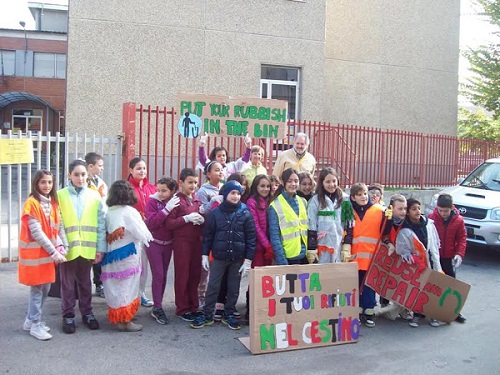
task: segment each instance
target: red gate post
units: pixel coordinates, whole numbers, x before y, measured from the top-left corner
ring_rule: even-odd
[[[128,165],[130,160],[135,157],[136,153],[136,141],[135,137],[136,127],[136,104],[131,102],[123,104],[122,121],[122,132],[124,137],[123,141],[122,160],[122,178],[126,180],[129,173],[129,169]]]

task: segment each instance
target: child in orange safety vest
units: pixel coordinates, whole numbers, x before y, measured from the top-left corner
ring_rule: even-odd
[[[30,195],[26,201],[22,212],[19,245],[19,254],[18,275],[20,283],[30,286],[30,296],[27,314],[23,327],[24,331],[29,331],[31,335],[40,340],[51,340],[50,328],[41,321],[42,309],[51,285],[56,280],[55,264],[67,261],[64,256],[67,252],[68,245],[61,221],[55,189],[53,174],[47,170],[38,170],[33,177]]]

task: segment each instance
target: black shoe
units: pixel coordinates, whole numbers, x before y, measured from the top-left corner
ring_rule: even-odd
[[[100,286],[96,286],[96,288],[95,295],[101,297],[101,298],[105,298],[104,290],[103,285],[98,285]]]
[[[100,328],[99,324],[94,315],[91,313],[92,314],[88,314],[82,317],[82,322],[91,330],[96,330]]]
[[[63,316],[62,326],[63,332],[69,334],[71,334],[75,332],[76,330],[75,320],[74,316],[65,316],[64,318]]]
[[[187,322],[194,322],[194,319],[195,321],[197,315],[195,313],[191,312],[187,312],[187,313],[180,315],[178,317]]]
[[[459,314],[455,320],[455,321],[460,323],[464,323],[466,322],[466,318],[461,314]]]
[[[151,316],[160,324],[165,325],[169,323],[169,321],[163,309],[161,308],[153,308],[153,309],[151,312]]]

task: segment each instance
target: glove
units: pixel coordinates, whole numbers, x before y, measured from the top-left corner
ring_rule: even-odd
[[[168,212],[172,211],[175,208],[179,206],[180,199],[175,193],[167,203],[165,207]]]
[[[248,133],[247,133],[244,138],[245,145],[249,148],[251,147],[251,143],[252,139],[250,137]]]
[[[67,254],[67,247],[66,249],[63,245],[59,245],[57,246],[56,247],[56,251],[58,251],[62,256],[63,254],[63,256]]]
[[[307,258],[309,264],[317,263],[319,261],[318,254],[318,250],[307,250],[306,254],[306,258]]]
[[[354,259],[351,254],[351,245],[349,244],[343,244],[342,247],[340,257],[341,255],[341,262],[348,262]]]
[[[387,207],[384,213],[388,220],[391,220],[393,216],[393,209],[392,205],[389,205],[388,209]]]
[[[414,262],[414,261],[413,257],[411,253],[405,255],[401,255],[401,256],[403,260],[404,261],[409,264],[413,264]]]
[[[327,235],[327,232],[325,231],[321,231],[323,232],[319,232],[317,235],[317,240],[321,240],[323,238]]]
[[[184,221],[187,223],[191,222],[192,223],[195,225],[199,225],[204,223],[204,218],[199,213],[195,212],[188,214],[183,216]]]
[[[55,263],[58,264],[62,263],[66,261],[66,259],[63,255],[58,252],[60,251],[54,251],[50,256]]]
[[[202,205],[201,205],[198,212],[202,215],[206,214],[205,213],[205,207]]]
[[[201,136],[200,137],[199,146],[202,147],[204,147],[206,143],[208,135],[207,137],[207,135],[203,135]]]
[[[457,269],[461,266],[463,260],[461,256],[457,254],[458,255],[455,255],[452,261],[453,268],[456,270]]]
[[[239,270],[239,272],[241,275],[241,277],[245,277],[247,275],[251,268],[251,265],[252,261],[248,259],[245,259],[242,265]]]
[[[264,258],[267,260],[273,260],[274,258],[274,253],[271,245],[270,245],[265,249]]]
[[[205,271],[209,271],[209,256],[207,255],[202,255],[202,266]]]
[[[224,200],[222,195],[216,195],[211,198],[211,202],[214,203],[216,202],[220,204],[224,201],[222,200]]]
[[[389,242],[387,245],[388,251],[388,255],[391,256],[395,251],[395,246],[391,243]]]

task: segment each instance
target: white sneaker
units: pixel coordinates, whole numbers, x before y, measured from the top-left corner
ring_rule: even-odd
[[[430,325],[433,327],[438,327],[440,326],[440,322],[438,320],[434,319],[430,319]]]
[[[44,340],[42,341],[48,340],[52,338],[52,335],[45,330],[44,325],[43,327],[41,323],[34,323],[31,328],[30,330],[30,334],[39,340]]]
[[[23,330],[28,331],[30,331],[33,324],[33,322],[27,318],[26,318],[23,325]],[[50,327],[47,326],[45,322],[40,322],[40,323],[46,332],[48,332],[50,331]]]

